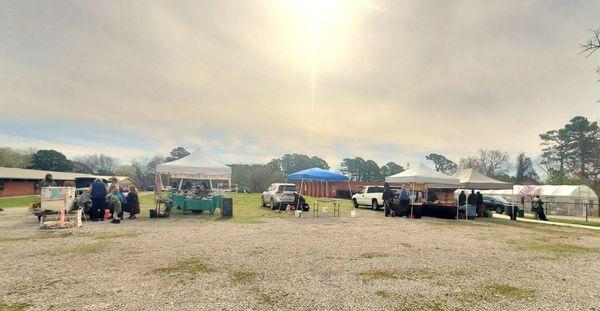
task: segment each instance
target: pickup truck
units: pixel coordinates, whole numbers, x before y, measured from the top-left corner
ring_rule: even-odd
[[[370,206],[374,210],[379,210],[384,204],[382,196],[384,190],[383,186],[365,186],[360,192],[353,195],[352,200],[355,208],[358,208],[360,206]],[[395,193],[398,189],[391,188]]]

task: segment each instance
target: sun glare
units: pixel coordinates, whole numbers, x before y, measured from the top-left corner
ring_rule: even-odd
[[[321,70],[334,66],[336,59],[348,43],[355,26],[358,2],[354,1],[328,0],[291,0],[287,1],[276,2],[284,39],[288,43],[284,44],[288,48],[285,52],[296,63],[309,70],[315,65]]]

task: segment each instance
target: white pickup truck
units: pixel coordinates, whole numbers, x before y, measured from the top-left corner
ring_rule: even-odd
[[[377,210],[384,205],[382,196],[384,188],[383,186],[365,186],[360,192],[353,195],[352,199],[355,209],[362,205],[365,206],[371,206],[372,210]],[[398,189],[391,188],[394,192]]]

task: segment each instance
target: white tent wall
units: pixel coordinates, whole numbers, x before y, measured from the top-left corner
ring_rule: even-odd
[[[539,194],[540,197],[545,204],[545,208],[550,215],[560,215],[585,217],[586,211],[588,215],[599,215],[598,204],[598,196],[591,188],[585,185],[547,185],[533,186],[515,185],[513,189],[497,190],[480,190],[483,195],[493,195],[502,197],[506,200],[521,204],[522,191],[532,191]],[[531,212],[531,206],[529,198],[525,198],[525,212]]]

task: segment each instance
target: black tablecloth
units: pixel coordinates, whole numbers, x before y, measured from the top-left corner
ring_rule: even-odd
[[[435,204],[429,203],[425,203],[420,206],[421,208],[421,214],[424,216],[440,218],[451,219],[455,219],[457,214],[457,207],[450,205]]]

